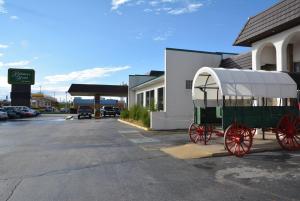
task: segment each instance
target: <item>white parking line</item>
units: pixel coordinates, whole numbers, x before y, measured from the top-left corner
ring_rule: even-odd
[[[147,143],[160,142],[158,139],[151,138],[145,137],[144,138],[140,138],[130,139],[129,140],[134,143],[137,144]]]
[[[129,130],[119,131],[121,130],[117,131],[121,134],[125,134],[136,133],[141,133],[139,131],[135,130]]]

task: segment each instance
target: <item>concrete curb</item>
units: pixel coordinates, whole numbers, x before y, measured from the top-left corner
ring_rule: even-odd
[[[146,131],[150,131],[151,129],[137,125],[135,124],[124,120],[118,119],[119,122],[132,126]]]

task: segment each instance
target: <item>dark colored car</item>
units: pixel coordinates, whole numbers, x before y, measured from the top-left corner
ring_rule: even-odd
[[[101,115],[105,117],[108,116],[114,116],[115,117],[116,116],[116,112],[114,108],[110,106],[103,106],[101,110]]]
[[[120,109],[116,107],[114,107],[114,109],[116,113],[116,115],[120,115]]]
[[[93,111],[91,107],[87,106],[79,106],[77,113],[78,115],[78,119],[84,118],[88,118],[91,119],[92,117],[92,115]]]

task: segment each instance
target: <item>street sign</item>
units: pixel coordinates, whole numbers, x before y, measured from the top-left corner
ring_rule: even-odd
[[[35,71],[32,69],[17,69],[12,68],[8,69],[8,83],[11,84],[23,84],[34,85],[35,81]]]

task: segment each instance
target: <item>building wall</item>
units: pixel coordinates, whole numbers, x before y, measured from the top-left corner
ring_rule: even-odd
[[[260,68],[263,64],[261,61],[261,57],[264,51],[264,47],[270,45],[270,44],[274,46],[276,50],[276,55],[272,54],[274,55],[272,56],[276,56],[276,61],[277,71],[287,71],[287,45],[291,42],[290,39],[296,35],[300,35],[300,25],[297,26],[290,29],[274,35],[266,38],[262,40],[256,42],[252,44],[252,65],[253,63],[252,69],[255,70],[259,70]],[[294,46],[294,61],[300,60],[299,42]]]
[[[261,64],[262,66],[268,64],[276,64],[276,50],[274,46],[269,46],[271,47],[265,47],[262,53],[261,62]]]
[[[293,51],[294,57],[294,61],[296,62],[300,62],[300,43],[296,43],[295,45],[294,43],[294,53]]]
[[[132,88],[136,86],[152,79],[156,77],[153,76],[141,75],[131,75],[129,76],[128,97],[128,106],[129,108],[136,104],[136,95]]]
[[[164,87],[165,85],[165,83],[163,79],[162,81],[161,81],[150,86],[147,86],[143,88],[136,90],[135,95],[135,102],[137,102],[137,94],[142,93],[144,93],[144,99],[143,104],[144,102],[144,108],[146,105],[146,100],[145,102],[146,96],[146,92],[149,91],[154,90],[154,104],[157,105],[158,89]]]
[[[222,57],[222,56],[218,54],[213,54],[196,52],[173,50],[166,49],[165,54],[165,105],[164,112],[151,112],[151,128],[156,130],[173,129],[186,129],[190,124],[193,120],[193,116],[194,108],[192,100],[192,93],[191,89],[186,89],[186,80],[193,80],[194,76],[198,69],[205,66],[214,67],[219,67]]]

